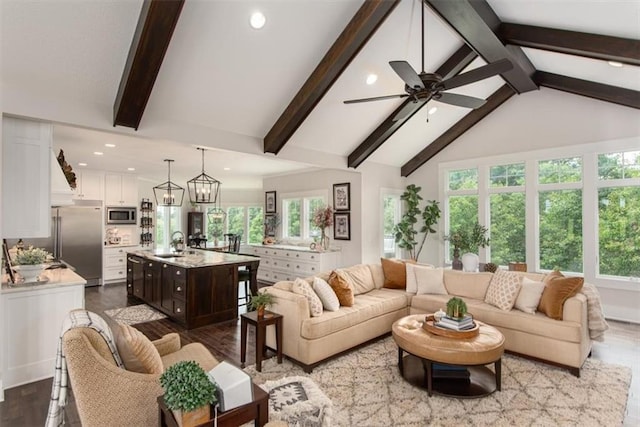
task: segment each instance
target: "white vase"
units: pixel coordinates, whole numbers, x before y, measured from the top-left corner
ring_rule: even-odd
[[[475,272],[478,270],[479,262],[479,255],[471,253],[466,253],[462,255],[463,271],[468,272]]]
[[[13,266],[13,269],[17,271],[22,277],[25,282],[33,282],[37,281],[38,277],[45,268],[47,264],[36,264],[32,265],[19,265]]]

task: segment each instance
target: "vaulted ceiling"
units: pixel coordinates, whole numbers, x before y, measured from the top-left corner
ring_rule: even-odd
[[[56,143],[76,162],[107,140],[118,141],[118,149],[98,160],[105,169],[123,167],[125,162],[151,178],[163,172],[162,158],[173,155],[180,176],[180,162],[192,169],[199,161],[194,145],[214,149],[209,165],[215,171],[231,166],[228,178],[254,187],[261,176],[313,167],[353,167],[369,161],[400,167],[403,177],[411,174],[497,108],[509,108],[509,99],[544,87],[623,106],[637,112],[640,107],[640,2],[623,0],[596,2],[585,0],[536,1],[532,0],[460,0],[344,1],[302,0],[286,2],[272,0],[235,2],[227,1],[71,1],[27,2],[4,0],[2,4],[2,56],[3,112],[55,121]],[[342,104],[347,99],[402,93],[404,84],[388,65],[389,60],[406,60],[419,72],[421,53],[420,7],[426,7],[425,68],[446,78],[503,58],[511,60],[513,70],[451,91],[486,99],[486,104],[475,111],[430,100],[414,104],[411,100],[389,100],[350,105]],[[268,17],[264,28],[256,31],[248,26],[248,15],[258,8]],[[363,83],[371,72],[379,77],[374,85]],[[403,120],[394,120],[398,110],[411,111]],[[618,61],[623,67],[611,67],[606,61]],[[438,111],[430,116],[427,111],[436,105]]]

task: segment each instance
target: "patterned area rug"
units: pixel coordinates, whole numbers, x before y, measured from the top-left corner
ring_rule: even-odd
[[[258,384],[288,376],[298,375],[310,377],[333,402],[333,426],[458,426],[463,425],[486,426],[578,426],[619,426],[623,424],[631,376],[631,369],[587,358],[579,379],[562,369],[505,354],[502,364],[502,391],[477,399],[458,399],[434,395],[430,398],[425,391],[412,386],[400,377],[397,365],[397,347],[392,338],[388,337],[315,368],[309,376],[302,369],[286,360],[279,366],[274,357],[263,362],[262,372],[257,372],[254,364],[245,369]]]
[[[166,318],[165,315],[145,304],[139,304],[141,305],[129,306],[129,307],[107,310],[103,312],[115,321],[129,325],[152,321]]]

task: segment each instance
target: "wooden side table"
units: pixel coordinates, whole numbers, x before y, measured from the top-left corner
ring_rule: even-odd
[[[268,393],[254,383],[253,386],[253,401],[245,405],[223,412],[218,412],[217,423],[215,421],[213,407],[211,410],[212,419],[199,426],[203,427],[208,427],[217,425],[218,427],[235,427],[244,424],[253,420],[256,427],[263,427],[268,421]],[[159,427],[179,427],[171,410],[166,407],[163,396],[159,396],[157,399],[159,411]]]
[[[276,331],[276,342],[277,360],[279,364],[282,363],[282,315],[265,310],[264,318],[259,319],[257,315],[257,311],[253,311],[241,314],[241,367],[245,367],[246,353],[247,325],[252,323],[256,328],[256,367],[258,372],[261,372],[261,366],[264,355],[266,351],[266,327],[270,325],[275,325]]]

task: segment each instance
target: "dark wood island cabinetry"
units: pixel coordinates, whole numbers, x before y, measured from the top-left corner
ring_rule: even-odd
[[[251,273],[251,292],[257,294],[257,270],[260,258],[248,256],[189,249],[182,254],[166,254],[148,251],[130,252],[127,257],[127,293],[143,301],[189,329],[238,318],[238,268],[247,267]]]

